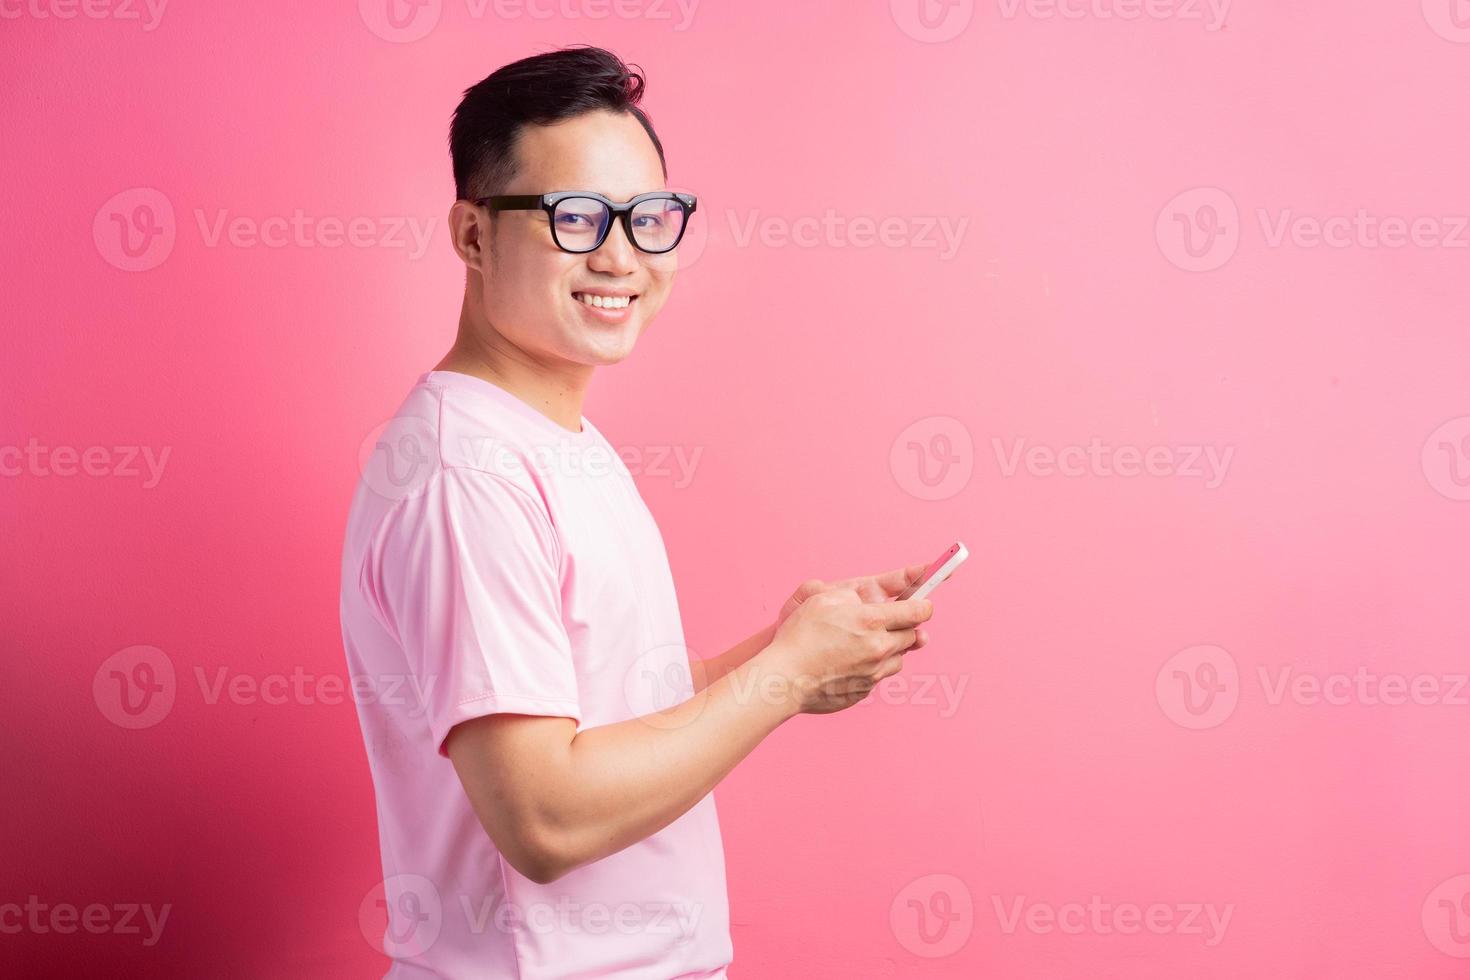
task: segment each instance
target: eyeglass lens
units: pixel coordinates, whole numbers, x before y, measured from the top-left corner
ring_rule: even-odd
[[[611,218],[611,211],[601,202],[593,198],[569,197],[557,202],[553,222],[557,240],[562,247],[572,251],[591,251],[603,237]],[[637,246],[648,251],[665,251],[678,241],[683,228],[684,212],[678,201],[670,199],[649,199],[636,205],[631,215],[634,241]]]

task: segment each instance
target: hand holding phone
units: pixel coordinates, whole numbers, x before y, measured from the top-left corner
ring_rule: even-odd
[[[918,580],[911,584],[901,593],[895,597],[895,601],[913,598],[925,598],[955,570],[968,556],[968,552],[962,542],[956,542],[943,552],[927,567]]]

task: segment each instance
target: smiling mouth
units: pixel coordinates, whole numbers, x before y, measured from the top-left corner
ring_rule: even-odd
[[[627,308],[637,299],[637,295],[611,296],[581,292],[574,292],[572,295],[574,299],[583,304],[598,309],[615,310]]]

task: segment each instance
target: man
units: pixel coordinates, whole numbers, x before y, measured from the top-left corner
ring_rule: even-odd
[[[453,119],[450,138],[457,197],[448,216],[453,245],[468,270],[457,340],[449,353],[417,382],[377,443],[352,502],[343,554],[341,612],[344,641],[376,791],[392,977],[722,978],[732,958],[722,845],[712,790],[762,739],[795,714],[833,712],[856,703],[924,642],[929,600],[890,601],[924,565],[836,582],[807,581],[787,600],[773,623],[714,659],[690,662],[662,536],[617,453],[581,411],[594,368],[624,360],[670,294],[680,236],[698,201],[667,192],[663,149],[639,103],[644,79],[604,49],[572,47],[505,65],[466,91]]]

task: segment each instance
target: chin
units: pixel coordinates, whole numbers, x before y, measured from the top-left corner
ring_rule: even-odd
[[[582,335],[575,338],[572,343],[573,359],[580,363],[593,366],[603,366],[615,364],[624,360],[633,353],[639,330],[638,325],[630,325],[625,332],[619,332],[616,336],[609,334],[599,337]]]
[[[600,364],[607,365],[619,363],[632,355],[636,344],[636,333],[629,336],[626,343],[609,348],[596,349]]]

